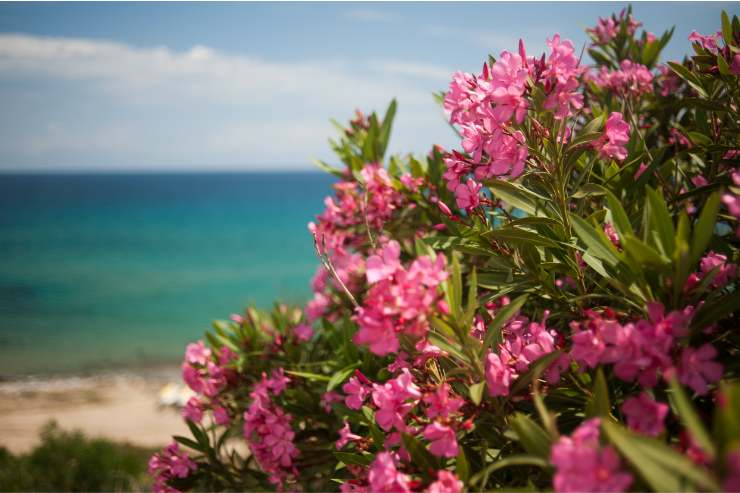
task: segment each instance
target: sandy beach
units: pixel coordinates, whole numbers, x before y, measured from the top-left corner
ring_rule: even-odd
[[[159,405],[158,393],[166,383],[178,381],[177,368],[167,368],[140,374],[127,374],[37,379],[19,379],[0,383],[0,444],[16,454],[30,451],[39,441],[39,430],[51,420],[55,420],[63,430],[80,430],[90,437],[103,437],[136,445],[157,447],[168,443],[172,434],[187,434],[187,428],[174,408]]]

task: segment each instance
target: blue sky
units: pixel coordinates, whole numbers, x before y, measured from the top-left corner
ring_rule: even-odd
[[[582,29],[593,25],[598,17],[623,8],[620,3],[39,3],[0,3],[0,170],[6,171],[311,169],[310,158],[332,159],[326,140],[334,132],[328,118],[345,121],[355,109],[383,109],[392,96],[399,99],[399,113],[390,151],[423,153],[434,143],[449,147],[456,143],[430,93],[446,88],[453,70],[478,71],[487,54],[516,49],[518,38],[523,37],[531,54],[543,51],[545,39],[556,32],[582,46],[586,39]],[[634,3],[635,16],[657,35],[674,24],[677,30],[663,57],[676,60],[691,47],[686,39],[693,28],[704,34],[718,30],[720,10],[738,14],[738,3]]]

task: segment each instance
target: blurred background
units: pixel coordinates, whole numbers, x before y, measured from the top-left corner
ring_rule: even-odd
[[[434,143],[450,149],[456,142],[431,94],[445,89],[456,69],[478,73],[487,55],[515,49],[522,37],[530,54],[543,53],[546,38],[557,32],[580,47],[586,44],[584,29],[627,5],[614,3],[20,3],[0,3],[0,322],[0,444],[20,452],[29,450],[42,423],[50,417],[92,433],[154,447],[181,425],[176,414],[154,414],[154,399],[165,405],[161,383],[174,380],[185,343],[198,339],[212,319],[223,319],[251,304],[266,308],[275,300],[301,304],[309,297],[309,280],[317,265],[306,223],[321,211],[332,180],[312,168],[311,157],[335,163],[326,140],[334,131],[329,118],[346,121],[356,109],[382,111],[394,96],[400,104],[389,152],[426,153]],[[634,3],[634,17],[656,34],[677,26],[664,58],[680,60],[690,47],[687,37],[693,29],[705,34],[718,30],[720,10],[737,13],[737,3]]]

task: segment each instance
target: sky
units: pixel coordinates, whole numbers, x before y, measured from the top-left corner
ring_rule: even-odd
[[[587,42],[583,31],[600,17],[622,9],[624,3],[393,3],[4,3],[0,3],[0,172],[119,171],[196,171],[313,169],[312,158],[335,162],[327,141],[336,132],[328,120],[348,121],[355,109],[383,111],[392,97],[398,100],[399,107],[389,152],[424,154],[434,143],[453,148],[456,140],[431,94],[446,88],[455,70],[478,73],[487,55],[516,49],[519,37],[525,41],[529,54],[543,53],[546,38],[557,32],[574,41],[578,50]],[[675,24],[675,36],[664,52],[664,59],[680,59],[689,49],[689,32],[711,33],[719,29],[721,9],[738,15],[740,3],[633,3],[634,16],[657,35]]]

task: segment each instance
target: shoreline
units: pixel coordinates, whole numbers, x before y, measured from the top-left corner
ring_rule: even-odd
[[[137,368],[120,371],[112,369],[82,374],[4,376],[0,383],[0,447],[5,447],[13,453],[26,453],[39,443],[39,431],[50,421],[54,420],[65,431],[79,430],[89,437],[100,437],[146,447],[160,447],[166,445],[174,434],[187,434],[187,428],[176,408],[160,404],[163,386],[171,383],[180,384],[179,368],[175,365],[163,364],[144,368]]]

